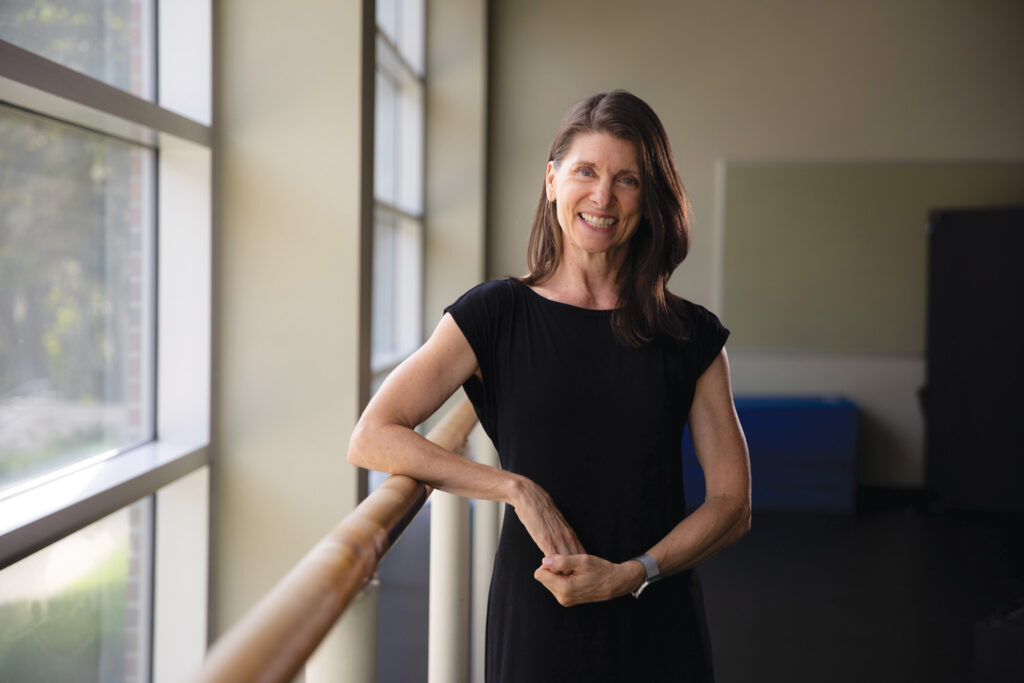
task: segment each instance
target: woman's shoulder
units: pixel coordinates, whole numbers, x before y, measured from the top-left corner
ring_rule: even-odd
[[[719,353],[729,337],[730,333],[716,314],[701,304],[675,296],[674,301],[674,309],[684,318],[687,329],[687,337],[681,349],[694,365],[697,376],[701,373]]]
[[[717,315],[707,308],[695,302],[667,291],[667,304],[674,317],[681,327],[680,331],[670,335],[671,339],[686,342],[691,340],[694,334],[699,335],[709,328],[721,327],[722,324]]]
[[[507,278],[483,282],[471,288],[460,296],[451,304],[445,308],[445,312],[455,313],[456,311],[471,312],[488,311],[493,312],[511,304],[516,296],[516,289],[519,285],[515,280]]]
[[[723,327],[719,317],[705,306],[681,297],[674,297],[677,301],[677,309],[688,323],[692,332],[700,333],[710,328],[715,329]]]
[[[491,280],[476,285],[471,288],[458,297],[455,301],[456,304],[462,301],[496,301],[509,298],[514,295],[515,289],[518,283],[514,280],[510,278]]]

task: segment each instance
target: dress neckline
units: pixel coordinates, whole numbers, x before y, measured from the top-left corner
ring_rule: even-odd
[[[537,292],[527,285],[515,279],[510,279],[510,281],[518,285],[529,293],[533,297],[550,307],[578,314],[600,317],[606,317],[618,309],[593,309],[581,307],[551,299],[544,296]]]

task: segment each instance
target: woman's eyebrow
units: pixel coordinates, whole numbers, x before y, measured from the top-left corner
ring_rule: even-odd
[[[581,166],[588,166],[595,167],[599,165],[591,161],[581,159],[575,161],[570,164],[574,167]],[[640,175],[639,170],[632,168],[627,168],[616,171],[616,175],[627,174]]]

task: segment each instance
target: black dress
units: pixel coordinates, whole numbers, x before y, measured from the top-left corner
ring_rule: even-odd
[[[692,303],[690,342],[662,341],[634,350],[614,340],[609,312],[585,309],[549,300],[512,279],[479,284],[447,308],[475,352],[484,381],[472,377],[464,386],[486,431],[495,444],[504,469],[524,475],[545,488],[589,553],[617,563],[642,554],[667,534],[685,515],[680,443],[698,378],[722,349],[728,334],[715,315]],[[543,556],[508,505],[494,565],[487,619],[486,676],[488,683],[712,681],[711,655],[699,582],[693,570],[676,574],[649,587],[638,601],[629,595],[605,602],[563,608],[533,574]]]

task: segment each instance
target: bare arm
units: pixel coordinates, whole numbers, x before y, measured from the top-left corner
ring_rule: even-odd
[[[351,438],[348,455],[349,462],[361,467],[410,476],[435,488],[460,496],[503,501],[513,506],[530,535],[545,554],[584,552],[582,546],[546,492],[526,477],[477,463],[440,448],[415,432],[414,428],[432,414],[474,373],[479,374],[477,360],[470,345],[450,314],[445,314],[429,340],[417,351],[392,372],[372,399],[358,422]]]
[[[669,575],[689,568],[710,557],[745,534],[750,528],[750,477],[747,447],[733,404],[727,356],[724,349],[699,379],[689,417],[690,428],[699,462],[704,472],[707,496],[704,503],[683,520],[647,552],[657,563],[662,575]],[[611,599],[625,594],[639,586],[645,576],[640,562],[628,561],[617,564],[590,555],[560,556],[547,557],[534,576],[546,585],[563,605]]]

